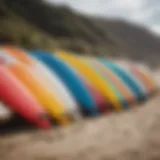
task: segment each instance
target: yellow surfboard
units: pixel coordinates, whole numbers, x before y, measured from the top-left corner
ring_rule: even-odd
[[[73,67],[83,76],[96,87],[99,92],[101,92],[110,102],[115,108],[118,111],[122,111],[123,109],[123,105],[122,107],[118,100],[116,96],[113,92],[110,86],[106,84],[105,80],[100,76],[90,67],[81,60],[75,56],[66,52],[62,51],[57,51],[56,53],[56,57],[57,56],[66,62]]]
[[[65,114],[64,109],[62,105],[50,91],[39,81],[37,77],[35,77],[33,73],[24,65],[20,62],[5,53],[5,51],[1,50],[0,52],[0,56],[6,61],[5,66],[7,68],[26,86],[38,100],[50,115],[60,124],[64,124],[68,123],[68,119],[65,116]]]

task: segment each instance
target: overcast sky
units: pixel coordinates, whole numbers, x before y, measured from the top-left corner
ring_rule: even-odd
[[[160,0],[45,0],[49,2],[54,2],[58,4],[66,4],[75,9],[78,11],[88,14],[95,15],[100,15],[108,17],[113,17],[118,18],[118,17],[139,23],[144,25],[148,27],[153,31],[160,34]]]

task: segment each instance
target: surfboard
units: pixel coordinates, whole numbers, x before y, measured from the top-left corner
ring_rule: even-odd
[[[128,102],[125,98],[124,96],[120,91],[116,85],[116,84],[113,83],[113,82],[108,75],[104,74],[103,70],[99,67],[100,66],[94,63],[94,62],[87,59],[86,60],[86,56],[83,60],[84,64],[85,63],[94,69],[98,75],[102,77],[110,88],[111,91],[112,89],[113,94],[117,97],[117,101],[119,101],[119,102],[124,109],[127,109],[129,107],[129,103]]]
[[[114,84],[122,95],[123,93],[123,97],[119,97],[125,99],[126,102],[127,100],[128,105],[136,104],[135,103],[136,101],[134,95],[131,91],[116,74],[103,65],[97,60],[94,57],[85,57],[85,59],[87,58],[87,60],[91,62],[94,67],[100,71],[103,72],[104,75],[108,77],[108,80],[109,78],[111,82],[110,82],[113,86]]]
[[[3,50],[1,50],[0,53],[0,57],[4,59],[5,61],[5,62],[4,66],[18,78],[32,93],[38,100],[50,115],[60,124],[64,124],[68,123],[68,120],[66,116],[65,115],[64,109],[63,107],[52,93],[37,79],[31,71],[26,68],[26,66],[21,63],[14,58],[10,56]]]
[[[50,124],[46,115],[46,113],[42,108],[42,107],[37,100],[23,84],[15,77],[13,73],[10,72],[8,68],[4,67],[1,62],[0,67],[0,76],[1,74],[0,83],[0,96],[1,100],[5,103],[10,107],[12,111],[17,113],[23,117],[29,122],[38,126],[42,128],[49,128],[50,126]]]
[[[79,104],[82,110],[88,115],[97,115],[97,112],[96,105],[89,92],[86,88],[83,83],[79,78],[77,74],[74,72],[62,61],[55,57],[50,55],[48,53],[41,51],[34,51],[33,50],[32,55],[35,56],[48,66],[48,67],[56,73],[66,85],[71,92],[72,94]]]
[[[7,53],[13,56],[20,61],[27,65],[30,70],[49,88],[56,97],[59,102],[63,104],[65,110],[66,116],[67,114],[69,118],[70,117],[75,120],[79,119],[80,115],[79,108],[77,103],[72,96],[70,92],[65,85],[61,80],[56,74],[55,72],[50,70],[46,65],[42,63],[37,59],[29,54],[29,52],[22,49],[11,46],[4,46],[4,50],[8,52]]]
[[[12,117],[13,116],[13,112],[7,107],[9,106],[6,106],[1,100],[0,103],[0,125],[3,124],[7,123]]]
[[[144,91],[142,87],[139,83],[134,77],[134,76],[125,70],[123,69],[115,63],[110,62],[112,61],[107,61],[106,59],[98,58],[99,61],[108,68],[119,76],[126,84],[127,85],[128,85],[134,94],[137,100],[138,101],[142,101],[146,99],[145,91]]]
[[[123,109],[123,108],[117,99],[117,98],[112,91],[108,85],[107,87],[105,80],[96,73],[91,67],[84,63],[83,62],[82,60],[78,59],[70,54],[66,52],[58,51],[56,52],[56,56],[63,60],[64,61],[69,64],[74,68],[92,84],[109,102],[110,103],[114,106],[117,111],[122,111]]]

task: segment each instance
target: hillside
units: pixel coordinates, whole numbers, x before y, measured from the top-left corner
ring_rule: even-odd
[[[0,27],[1,42],[8,41],[15,44],[22,45],[25,47],[34,48],[36,47],[45,49],[50,50],[57,48],[62,48],[70,50],[81,53],[90,53],[98,55],[117,56],[127,56],[139,60],[143,60],[150,63],[155,65],[158,64],[158,59],[160,56],[160,38],[156,36],[150,32],[146,29],[130,23],[118,20],[108,20],[100,18],[94,17],[88,17],[75,12],[68,7],[64,6],[58,6],[45,3],[43,0],[16,0],[12,1],[8,0],[2,0],[0,10],[0,21],[2,25]]]

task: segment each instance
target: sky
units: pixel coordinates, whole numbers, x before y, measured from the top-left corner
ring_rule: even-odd
[[[52,3],[53,2],[57,4],[64,4],[68,5],[72,8],[83,13],[91,15],[95,15],[112,18],[119,18],[131,21],[139,24],[144,25],[150,29],[154,32],[160,34],[160,0],[45,0]]]

